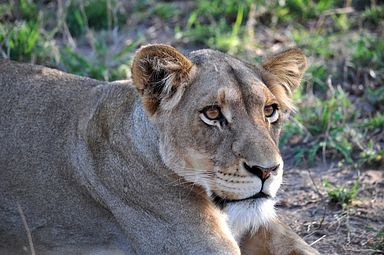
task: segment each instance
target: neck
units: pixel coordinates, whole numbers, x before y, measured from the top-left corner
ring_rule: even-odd
[[[157,127],[150,121],[147,115],[144,110],[141,102],[139,98],[136,98],[132,110],[131,115],[129,119],[128,132],[131,140],[136,149],[142,153],[140,154],[145,156],[147,160],[152,161],[155,159],[160,159],[159,148],[159,136]]]

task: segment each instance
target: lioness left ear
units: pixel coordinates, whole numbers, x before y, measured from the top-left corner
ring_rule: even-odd
[[[175,106],[180,100],[185,88],[191,82],[193,65],[190,60],[171,46],[159,44],[143,46],[136,54],[132,66],[132,73],[133,81],[142,99],[143,104],[150,116],[161,110],[169,110]]]
[[[300,84],[302,78],[307,66],[307,61],[305,56],[302,51],[296,48],[292,48],[277,54],[273,56],[262,62],[262,66],[265,70],[262,74],[263,79],[268,87],[271,91],[283,105],[290,109],[294,108],[294,107],[291,101],[291,97],[294,91]]]

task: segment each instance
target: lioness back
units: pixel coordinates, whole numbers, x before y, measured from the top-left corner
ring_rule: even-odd
[[[28,242],[18,206],[23,210],[23,214],[27,215],[28,225],[35,243],[45,243],[51,246],[77,243],[86,244],[91,240],[102,243],[113,237],[117,239],[122,238],[121,229],[114,225],[109,212],[98,205],[77,183],[73,174],[73,164],[71,158],[71,153],[74,149],[74,143],[78,138],[78,125],[88,113],[106,93],[111,90],[111,86],[103,82],[80,77],[43,67],[17,63],[1,59],[0,64],[0,198],[0,247],[14,246],[22,249],[15,254],[21,254],[23,248]],[[129,86],[124,86],[124,94],[129,95]]]

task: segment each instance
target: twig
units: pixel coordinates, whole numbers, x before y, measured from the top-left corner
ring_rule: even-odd
[[[354,12],[354,9],[351,7],[346,7],[344,8],[339,8],[326,11],[323,12],[320,16],[317,23],[315,27],[317,28],[317,29],[323,25],[326,17],[329,16],[339,14],[348,14]]]
[[[250,41],[253,43],[255,42],[254,29],[255,26],[257,22],[256,19],[256,4],[254,3],[253,2],[250,6],[249,12],[248,15],[248,20],[246,24],[246,27],[247,35]]]
[[[322,236],[310,244],[311,247],[313,245],[320,241],[328,235],[324,235]]]
[[[20,204],[17,201],[18,210],[22,220],[25,230],[27,234],[29,244],[31,252],[32,255],[36,255],[33,242],[32,240],[32,236],[26,220],[26,218],[24,214]]]
[[[312,176],[310,169],[307,169],[307,171],[312,182],[316,192],[320,197],[321,198],[323,198],[323,196],[320,191]]]
[[[329,111],[328,111],[326,131],[324,135],[325,136],[323,145],[322,146],[322,160],[324,165],[326,165],[326,147],[330,136],[331,120],[332,113]],[[335,94],[335,90],[332,84],[332,77],[330,76],[328,76],[327,83],[332,98],[334,98]]]
[[[307,169],[307,171],[312,182],[316,192],[319,196],[322,202],[323,206],[323,214],[318,227],[319,230],[322,226],[323,222],[324,222],[327,210],[327,203],[326,205],[324,197],[321,193],[319,189],[312,176],[310,169]]]
[[[112,9],[111,0],[107,0],[106,2],[107,16],[108,27],[108,31],[109,33],[112,29]]]
[[[92,31],[89,27],[88,19],[84,6],[83,2],[80,2],[79,9],[80,7],[80,12],[84,21],[85,25],[86,35],[86,37],[93,51],[96,51],[95,43],[95,39]]]
[[[343,249],[346,251],[361,253],[366,252],[377,254],[383,254],[380,252],[384,252],[383,250],[379,249]]]
[[[355,11],[354,8],[350,7],[346,7],[344,8],[338,8],[330,10],[324,11],[322,15],[320,16],[326,16],[338,14],[347,14],[351,13]]]
[[[76,43],[72,36],[65,20],[62,20],[62,23],[60,23],[62,27],[63,31],[63,33],[66,37],[67,40],[69,44],[72,49],[76,48]],[[67,8],[64,3],[63,0],[59,0],[58,3],[58,15],[62,14],[63,16],[64,17],[65,17],[67,12]],[[60,22],[60,19],[59,20]]]

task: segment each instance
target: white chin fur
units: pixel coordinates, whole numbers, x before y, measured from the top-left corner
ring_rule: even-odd
[[[260,226],[264,226],[268,224],[272,220],[276,217],[275,209],[274,207],[275,201],[271,199],[266,199],[262,198],[257,200],[245,201],[240,201],[235,203],[231,203],[227,204],[223,211],[226,216],[228,223],[230,229],[236,241],[239,243],[242,237],[247,231],[256,232]]]

